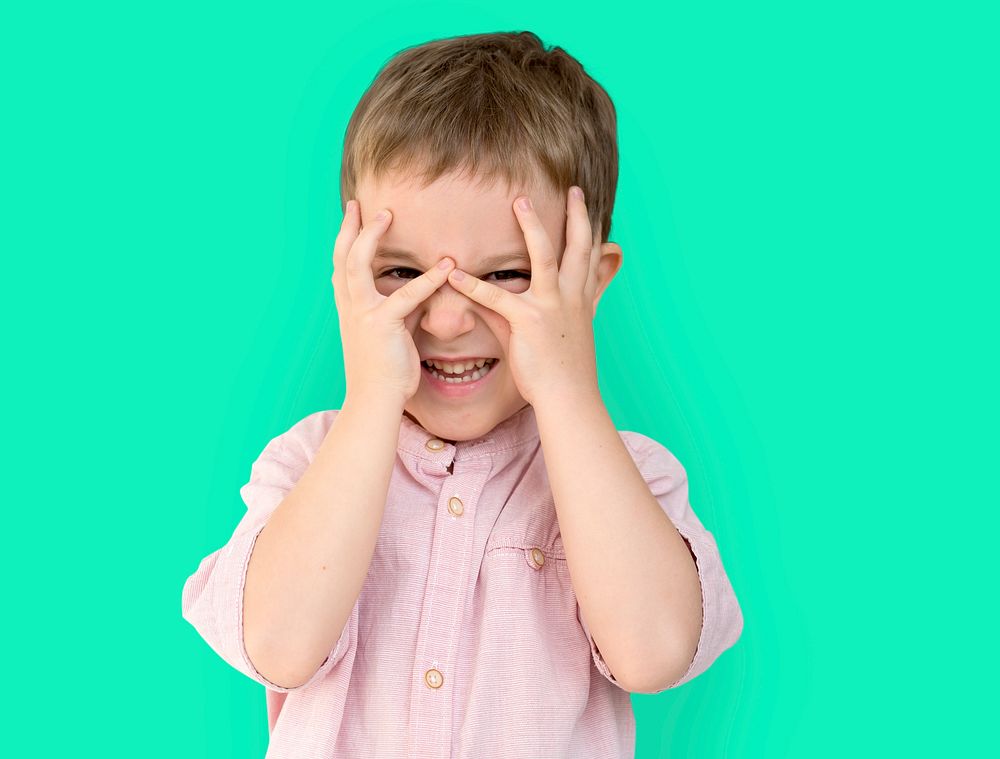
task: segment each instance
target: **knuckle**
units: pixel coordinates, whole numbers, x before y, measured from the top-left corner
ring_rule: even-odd
[[[503,297],[503,291],[498,288],[494,289],[488,289],[485,296],[490,305],[497,305]],[[480,287],[477,283],[476,288]]]
[[[395,294],[401,294],[400,297],[408,300],[420,297],[420,293],[422,289],[422,284],[426,283],[427,279],[425,275],[420,276],[409,280],[397,290]]]
[[[396,293],[400,297],[407,300],[414,298],[416,294],[415,295],[413,284],[416,280],[411,280],[398,289]]]

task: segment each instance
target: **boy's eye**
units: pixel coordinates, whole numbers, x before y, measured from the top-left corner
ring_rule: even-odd
[[[497,281],[509,281],[518,278],[530,280],[530,272],[523,272],[515,270],[504,270],[491,273],[491,275],[513,275],[500,277]],[[414,269],[406,267],[396,267],[391,269],[386,270],[381,276],[392,275],[397,272],[412,272],[415,276],[413,277],[397,277],[401,279],[408,279],[420,276],[420,272]]]

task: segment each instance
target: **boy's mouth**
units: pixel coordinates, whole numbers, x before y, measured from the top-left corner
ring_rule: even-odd
[[[492,368],[500,359],[494,358],[480,358],[454,362],[426,359],[421,362],[424,369],[432,376],[439,381],[451,384],[467,384],[475,382],[488,375]]]

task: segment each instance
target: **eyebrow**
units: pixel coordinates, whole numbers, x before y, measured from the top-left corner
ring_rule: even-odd
[[[524,263],[530,265],[530,257],[526,251],[511,251],[486,257],[476,262],[485,269],[492,270],[513,263]],[[424,265],[415,254],[407,250],[391,248],[378,248],[374,260],[392,259],[411,263],[418,267]]]

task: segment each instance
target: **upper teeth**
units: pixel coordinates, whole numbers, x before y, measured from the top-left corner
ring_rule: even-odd
[[[433,366],[448,373],[460,373],[468,371],[474,368],[481,368],[488,362],[492,362],[496,359],[488,358],[481,358],[458,363],[444,363],[434,360],[426,360],[422,363],[429,366]]]

